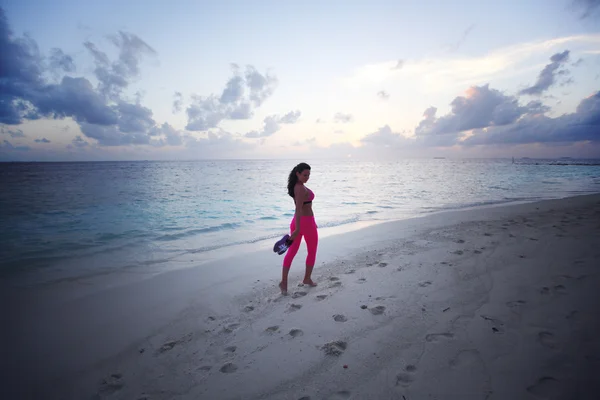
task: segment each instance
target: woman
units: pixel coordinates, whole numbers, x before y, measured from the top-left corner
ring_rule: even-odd
[[[303,238],[306,242],[308,254],[306,260],[306,269],[303,283],[310,286],[316,286],[311,277],[312,272],[315,262],[318,243],[318,233],[312,209],[312,201],[314,198],[314,193],[309,189],[305,185],[310,176],[311,167],[305,163],[301,163],[293,168],[288,178],[288,194],[294,199],[295,205],[295,214],[290,224],[290,239],[292,242],[283,260],[282,279],[279,286],[283,295],[287,295],[287,285],[289,270]]]

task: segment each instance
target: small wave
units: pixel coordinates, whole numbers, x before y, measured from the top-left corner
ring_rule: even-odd
[[[190,229],[183,232],[177,234],[165,235],[160,236],[155,239],[161,241],[170,241],[201,234],[209,233],[238,228],[241,225],[237,223],[225,223],[220,225],[205,228],[195,229]]]
[[[262,216],[264,217],[260,217],[259,220],[276,220],[279,218],[272,216]]]
[[[374,214],[379,213],[379,211],[373,210],[369,210],[371,211],[367,211],[366,214]]]

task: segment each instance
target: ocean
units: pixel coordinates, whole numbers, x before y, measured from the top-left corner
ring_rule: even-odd
[[[177,258],[197,255],[198,260],[206,259],[214,251],[276,239],[287,233],[294,211],[293,201],[287,194],[287,176],[297,161],[267,160],[216,160],[206,161],[23,163],[0,163],[0,278],[44,276],[44,282],[107,273],[118,270],[141,271],[148,269],[174,268]],[[402,219],[439,211],[516,202],[526,202],[600,192],[600,166],[598,160],[563,160],[509,159],[412,159],[393,162],[371,162],[351,160],[311,162],[311,177],[307,185],[316,193],[313,208],[319,229],[324,232],[331,228],[351,230],[366,224]]]

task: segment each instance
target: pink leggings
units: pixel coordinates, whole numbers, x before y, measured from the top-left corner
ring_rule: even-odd
[[[287,251],[283,261],[283,267],[289,269],[295,256],[297,253],[303,237],[306,243],[308,252],[306,260],[306,265],[310,266],[314,266],[315,262],[318,243],[318,234],[317,227],[314,216],[300,216],[300,231]],[[290,233],[294,232],[296,227],[296,218],[294,217],[291,222],[290,227]]]

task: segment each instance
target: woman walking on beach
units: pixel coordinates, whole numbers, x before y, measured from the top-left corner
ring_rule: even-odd
[[[315,197],[313,192],[305,186],[310,177],[311,167],[305,163],[300,163],[291,170],[288,179],[288,194],[294,199],[295,207],[295,213],[290,225],[290,239],[292,242],[283,260],[282,275],[282,280],[279,285],[283,295],[287,295],[287,285],[289,270],[303,238],[306,243],[308,253],[306,259],[306,269],[303,283],[310,286],[316,286],[311,277],[312,272],[315,262],[318,243],[318,233],[312,209],[312,201]]]

